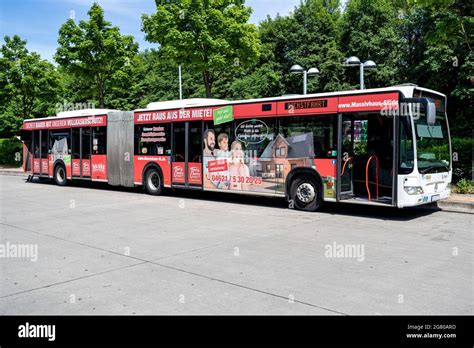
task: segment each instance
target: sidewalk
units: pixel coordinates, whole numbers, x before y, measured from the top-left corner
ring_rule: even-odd
[[[450,197],[446,200],[441,201],[431,204],[422,206],[419,208],[430,209],[440,209],[444,211],[467,213],[474,214],[474,194],[458,194],[452,193]],[[16,168],[0,166],[0,175],[7,175],[28,176],[23,172],[22,167]]]
[[[23,171],[22,167],[12,167],[0,166],[0,175],[20,175],[27,176],[27,174]]]
[[[440,201],[437,202],[437,207],[445,211],[459,212],[470,213],[474,213],[474,194],[461,194],[451,193],[450,197],[446,200]]]

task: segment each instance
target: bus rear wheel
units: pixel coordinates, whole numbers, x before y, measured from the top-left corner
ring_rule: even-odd
[[[321,207],[322,203],[322,188],[320,183],[316,179],[309,176],[301,176],[294,179],[290,187],[290,197],[296,209],[306,211],[316,211]]]
[[[58,165],[55,167],[54,174],[54,179],[56,184],[60,186],[65,186],[67,182],[67,177],[65,167],[62,165]]]
[[[163,186],[161,176],[158,170],[154,168],[147,170],[146,174],[145,175],[145,188],[148,194],[153,195],[159,195],[161,194],[163,190]]]

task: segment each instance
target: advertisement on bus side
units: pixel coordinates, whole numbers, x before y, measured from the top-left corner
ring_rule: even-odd
[[[290,171],[298,167],[312,167],[317,170],[321,169],[324,185],[324,197],[335,198],[335,182],[336,160],[332,159],[315,160],[313,132],[293,132],[293,134],[284,134],[275,132],[276,126],[269,120],[252,119],[239,121],[232,137],[233,141],[229,143],[229,135],[224,132],[219,133],[212,129],[207,129],[203,135],[203,185],[205,189],[246,192],[253,193],[285,194],[285,180]]]

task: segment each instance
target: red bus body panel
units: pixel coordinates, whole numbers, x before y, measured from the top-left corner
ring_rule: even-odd
[[[171,185],[171,175],[170,156],[155,156],[136,155],[134,158],[134,184],[141,184],[143,179],[142,174],[143,176],[143,171],[146,165],[150,163],[154,163],[158,165],[161,169],[163,174],[163,181],[164,185],[169,186]]]

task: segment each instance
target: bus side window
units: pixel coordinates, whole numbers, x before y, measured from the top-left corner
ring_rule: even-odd
[[[48,130],[42,130],[41,133],[41,158],[48,158]]]
[[[40,136],[39,130],[35,130],[33,133],[33,152],[34,158],[39,158],[40,154],[39,144],[40,140],[39,136]]]
[[[75,159],[80,159],[80,137],[79,128],[72,128],[72,158]]]
[[[94,155],[98,154],[102,155],[107,153],[107,147],[106,140],[107,142],[106,131],[106,127],[94,127],[93,130],[92,152]]]
[[[313,133],[314,148],[315,158],[330,158],[334,157],[337,149],[337,117],[334,115],[320,115],[316,116],[312,116],[308,118],[307,131]]]
[[[135,125],[134,148],[135,155],[142,155],[153,156],[160,155],[167,156],[171,154],[171,143],[170,130],[171,128],[170,124],[152,124],[148,125]]]
[[[328,158],[335,157],[335,152],[337,148],[337,117],[333,115],[319,115],[317,116],[288,117],[279,119],[279,133],[285,138],[292,138],[296,136],[311,133],[313,134],[313,140],[314,158]]]
[[[70,154],[70,131],[58,130],[51,130],[49,133],[49,152],[54,155],[66,155]]]
[[[83,127],[85,128],[82,128],[82,159],[90,159],[91,157],[91,128],[87,127]]]

